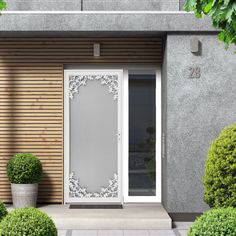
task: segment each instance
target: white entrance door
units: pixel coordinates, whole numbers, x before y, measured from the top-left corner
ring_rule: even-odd
[[[64,150],[65,161],[64,165],[65,171],[64,195],[66,203],[118,203],[122,201],[121,170],[121,126],[120,122],[121,98],[121,83],[123,75],[123,70],[65,70],[64,77]]]

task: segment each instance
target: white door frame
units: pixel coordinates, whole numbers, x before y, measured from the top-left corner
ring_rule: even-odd
[[[122,88],[123,74],[123,70],[115,69],[75,69],[71,70],[64,70],[64,203],[88,203],[86,204],[93,203],[123,203],[123,199],[122,176],[122,166],[121,145],[122,141],[121,137],[122,123],[121,115],[122,109],[121,111],[122,105]],[[93,198],[83,199],[73,198],[69,197],[69,171],[70,165],[69,167],[70,155],[70,117],[69,94],[69,75],[78,74],[90,74],[88,75],[95,74],[106,74],[104,75],[112,74],[112,76],[115,72],[118,76],[119,83],[118,84],[118,130],[117,139],[118,151],[117,155],[118,163],[118,197],[113,199],[114,198],[106,198],[102,199]]]
[[[119,181],[120,186],[122,186],[121,190],[120,202],[138,202],[142,203],[149,202],[161,203],[162,189],[162,162],[161,158],[162,146],[162,124],[161,119],[162,115],[161,110],[162,106],[161,71],[161,66],[132,66],[134,65],[128,66],[126,65],[117,67],[117,65],[112,65],[106,66],[107,70],[103,67],[97,66],[84,65],[82,70],[81,65],[76,69],[65,69],[64,72],[64,203],[68,203],[79,202],[69,199],[67,191],[69,184],[69,158],[70,152],[69,148],[70,144],[69,137],[70,137],[69,130],[69,108],[68,83],[65,82],[70,72],[86,71],[95,72],[99,71],[104,72],[111,71],[120,71],[123,77],[123,81],[120,82],[119,93],[120,102],[118,104],[118,111],[121,118],[118,122],[120,126],[119,128],[121,136],[118,148],[119,152],[118,155],[120,160],[118,165],[121,175]],[[129,166],[129,99],[128,72],[129,70],[136,71],[156,71],[156,196],[145,196],[141,197],[135,196],[128,196],[129,178],[128,174]]]
[[[161,97],[162,99],[161,92],[161,67],[149,68],[144,67],[134,68],[130,69],[132,71],[140,72],[145,71],[155,71],[156,75],[156,153],[156,196],[128,196],[129,188],[129,171],[128,173],[129,167],[129,71],[128,69],[124,70],[123,87],[123,135],[122,144],[123,148],[122,152],[123,168],[123,182],[124,202],[138,202],[143,203],[148,202],[161,203],[162,185],[162,169],[161,165],[162,165],[161,157],[162,149],[161,151],[162,145],[162,134],[161,136],[162,131],[161,112],[162,104]]]

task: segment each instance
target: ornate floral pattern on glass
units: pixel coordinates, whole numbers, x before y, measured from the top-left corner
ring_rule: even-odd
[[[78,93],[79,93],[79,88],[82,86],[86,86],[87,82],[90,80],[96,80],[101,82],[101,85],[107,85],[108,87],[108,92],[112,94],[113,94],[113,99],[116,100],[117,100],[118,96],[118,75],[109,75],[103,74],[105,75],[100,74],[102,75],[73,75],[69,76],[69,95],[70,99],[73,99],[75,94]]]
[[[108,181],[108,186],[106,187],[102,187],[100,192],[94,192],[96,193],[88,192],[89,191],[85,188],[87,187],[82,187],[79,182],[79,180],[76,176],[74,172],[72,172],[69,177],[69,195],[70,197],[85,198],[117,198],[118,196],[118,175],[114,173],[114,177]]]

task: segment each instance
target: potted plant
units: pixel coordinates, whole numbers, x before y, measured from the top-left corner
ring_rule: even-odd
[[[38,183],[42,175],[42,165],[40,161],[37,157],[30,153],[23,153],[14,155],[8,162],[7,165],[7,174],[8,178],[11,183],[11,188],[13,203],[14,208],[36,207],[37,198],[38,192]]]

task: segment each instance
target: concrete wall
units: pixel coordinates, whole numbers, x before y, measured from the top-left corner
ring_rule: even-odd
[[[81,9],[81,0],[6,0],[7,4],[7,10],[14,11],[69,11],[76,10],[80,11]]]
[[[88,12],[83,14],[73,13],[61,13],[45,12],[47,13],[4,12],[0,18],[0,35],[4,37],[14,36],[19,37],[23,36],[24,37],[50,36],[56,36],[60,35],[65,37],[71,35],[94,36],[96,37],[100,35],[107,36],[122,36],[124,37],[132,35],[137,37],[141,35],[157,35],[164,34],[167,32],[215,32],[215,28],[213,28],[211,19],[207,17],[200,19],[196,18],[192,13],[161,13],[157,12],[150,14],[145,12],[141,13],[110,12],[105,14],[97,12]]]
[[[182,10],[183,10],[184,2],[185,4],[186,0],[179,0],[179,9]]]
[[[85,10],[106,11],[178,11],[179,9],[179,1],[177,0],[125,0],[84,0],[83,3],[83,9]]]
[[[203,201],[203,188],[202,179],[204,171],[204,163],[208,148],[212,140],[216,138],[223,127],[236,121],[236,105],[235,107],[236,95],[235,91],[236,85],[236,56],[231,49],[226,52],[223,45],[218,42],[216,35],[201,35],[197,36],[201,42],[202,46],[202,50],[201,55],[195,55],[190,52],[190,43],[191,35],[170,35],[167,37],[166,52],[166,81],[162,81],[166,84],[166,119],[167,123],[166,132],[166,161],[166,168],[162,171],[166,171],[167,180],[164,184],[167,192],[163,193],[165,206],[169,212],[200,212],[207,209],[207,205]],[[189,79],[189,67],[199,67],[201,71],[201,78]]]
[[[87,11],[147,11],[179,11],[179,0],[7,0],[7,10],[34,11],[50,11],[54,10],[73,11],[77,10],[78,11],[82,10]]]

